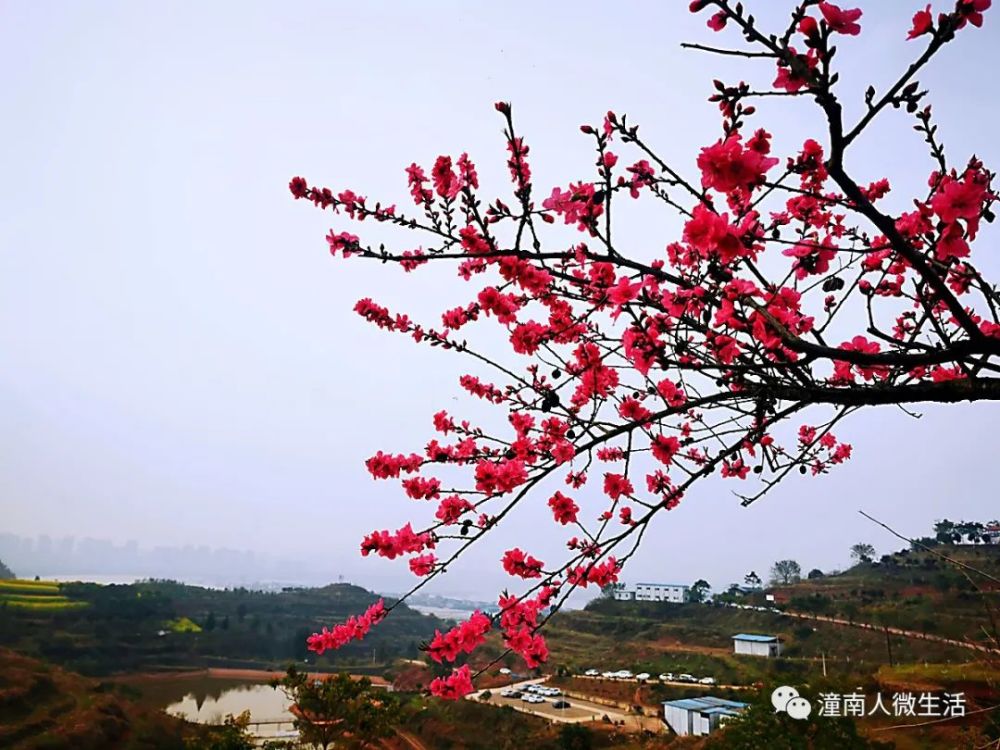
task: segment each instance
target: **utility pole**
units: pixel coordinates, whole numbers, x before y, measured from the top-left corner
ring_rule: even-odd
[[[827,677],[827,671],[825,657],[825,652],[821,652],[822,665],[822,669],[824,678]]]
[[[888,654],[889,664],[890,667],[894,666],[893,663],[893,659],[891,647],[891,643],[889,631],[887,626],[884,628],[885,632],[886,642]]]

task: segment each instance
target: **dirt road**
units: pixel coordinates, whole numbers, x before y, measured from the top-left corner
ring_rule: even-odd
[[[867,623],[853,622],[839,618],[815,614],[809,614],[784,611],[783,615],[800,619],[819,621],[844,626],[870,630],[881,633],[886,631],[890,634],[913,639],[924,640],[977,651],[984,653],[1000,653],[1000,649],[991,648],[967,641],[957,640],[931,634],[892,627],[879,626]]]

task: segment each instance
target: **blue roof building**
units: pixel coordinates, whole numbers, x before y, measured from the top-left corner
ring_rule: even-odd
[[[757,634],[737,634],[732,637],[734,644],[734,653],[744,655],[762,656],[766,658],[772,658],[780,656],[782,647],[781,641],[777,636]]]
[[[730,718],[737,715],[746,708],[748,704],[709,696],[696,697],[663,702],[664,710],[664,720],[678,736],[694,735],[706,735],[713,731]]]

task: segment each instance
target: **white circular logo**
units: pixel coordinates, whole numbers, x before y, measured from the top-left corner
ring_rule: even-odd
[[[776,713],[785,711],[790,701],[795,698],[799,698],[799,693],[795,688],[788,686],[780,686],[773,691],[771,697],[771,701]]]
[[[802,720],[807,719],[811,711],[811,705],[809,701],[802,697],[794,697],[787,703],[786,710],[787,714],[793,719]]]

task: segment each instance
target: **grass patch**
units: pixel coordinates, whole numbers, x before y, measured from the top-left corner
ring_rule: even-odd
[[[38,598],[33,601],[19,601],[0,598],[0,606],[5,606],[10,608],[34,610],[39,611],[49,611],[84,608],[88,606],[87,602],[64,600],[55,600],[47,598]]]
[[[86,602],[74,600],[63,594],[59,583],[50,581],[15,580],[0,581],[0,607],[37,611],[54,611],[79,608],[87,606]]]
[[[57,582],[45,581],[19,580],[0,580],[0,594],[6,593],[15,594],[27,594],[58,595],[60,590],[60,586]]]
[[[197,623],[186,617],[181,617],[177,619],[166,622],[166,629],[175,633],[198,633],[202,632],[202,628]]]
[[[44,596],[32,594],[10,594],[0,593],[0,602],[6,601],[13,602],[66,602],[70,601],[67,597],[62,595],[48,596]]]
[[[880,682],[894,683],[898,684],[910,682],[920,683],[931,682],[946,685],[962,682],[980,682],[986,684],[1000,684],[1000,670],[979,662],[970,662],[959,664],[905,664],[891,667],[884,665],[878,669],[877,678]]]

